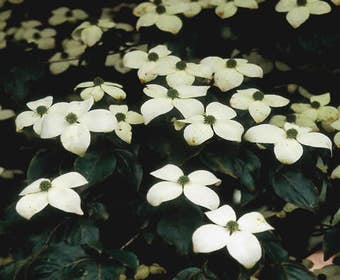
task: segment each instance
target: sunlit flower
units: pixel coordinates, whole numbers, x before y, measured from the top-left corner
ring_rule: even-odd
[[[39,49],[47,50],[55,47],[55,42],[56,30],[51,28],[47,28],[40,30],[34,28],[32,29],[27,30],[23,36],[25,40],[29,43],[33,43],[36,44]]]
[[[144,88],[143,92],[148,96],[152,98],[144,103],[141,107],[141,112],[144,118],[146,125],[155,118],[170,111],[174,108],[180,111],[183,116],[186,117],[197,114],[201,111],[202,104],[198,100],[194,99],[196,97],[205,96],[209,87],[207,86],[191,86],[185,85],[179,86],[172,88],[166,88],[162,86],[155,84],[149,84]]]
[[[239,90],[231,97],[230,102],[231,107],[242,110],[248,110],[251,116],[255,121],[257,123],[263,122],[267,118],[271,111],[271,107],[281,107],[285,106],[289,103],[289,99],[282,97],[278,95],[269,94],[265,94],[257,89],[253,88],[251,89]]]
[[[282,128],[286,122],[295,124],[302,127],[308,127],[312,129],[312,131],[319,131],[319,127],[315,124],[315,120],[307,114],[301,113],[294,113],[286,116],[282,115],[275,115],[270,119],[269,123],[273,125],[275,125]]]
[[[236,117],[236,112],[231,108],[227,106],[217,102],[213,102],[208,104],[205,111],[202,104],[196,114],[192,114],[187,118],[183,120],[179,120],[179,122],[190,123],[184,130],[184,137],[186,141],[189,145],[199,145],[213,137],[214,133],[220,137],[226,140],[240,142],[242,134],[245,131],[242,125],[236,121],[232,120],[232,118]]]
[[[256,0],[231,0],[227,1],[223,0],[210,0],[210,4],[214,6],[216,6],[215,11],[216,15],[223,19],[231,17],[236,14],[236,13],[238,9],[239,8],[258,9],[258,4]]]
[[[226,247],[230,255],[246,268],[249,269],[253,267],[262,257],[262,251],[260,243],[254,234],[274,229],[268,224],[262,214],[258,212],[251,212],[243,215],[237,221],[235,211],[228,205],[224,205],[219,208],[205,213],[206,215],[214,224],[207,224],[200,227],[194,232],[192,237],[193,245],[193,251],[197,253],[209,253],[220,249]]]
[[[275,8],[276,12],[288,12],[286,18],[289,23],[293,28],[297,28],[301,25],[308,19],[310,15],[320,15],[328,13],[331,11],[330,5],[326,2],[318,0],[280,0],[277,4]]]
[[[82,89],[80,95],[82,99],[87,99],[91,97],[93,97],[96,102],[102,99],[104,95],[104,93],[106,93],[113,97],[114,99],[121,100],[126,98],[126,94],[124,90],[122,89],[122,85],[118,84],[119,83],[106,82],[101,78],[100,77],[96,77],[93,81],[83,82],[77,85],[73,90]]]
[[[150,188],[147,194],[147,201],[153,206],[158,206],[162,203],[177,198],[183,193],[185,197],[195,204],[202,206],[211,210],[218,208],[220,201],[218,196],[214,191],[207,187],[207,185],[218,185],[222,182],[215,175],[208,171],[200,170],[195,171],[186,176],[180,168],[172,164],[168,164],[163,167],[150,173],[151,175],[164,181],[157,183]]]
[[[48,20],[49,24],[53,25],[54,26],[62,24],[66,22],[70,22],[73,23],[77,21],[86,19],[88,16],[86,12],[80,9],[71,9],[67,7],[60,7],[52,11],[52,15],[53,14]]]
[[[218,57],[212,56],[203,59],[200,63],[207,65],[211,67],[214,73],[214,78],[215,84],[220,90],[224,92],[239,86],[241,85],[244,79],[244,76],[250,77],[254,77],[263,78],[263,72],[262,68],[254,64],[248,63],[246,59],[225,59]]]
[[[2,107],[0,104],[0,121],[5,120],[6,120],[15,116],[15,112],[13,110],[9,109],[2,109]]]
[[[69,172],[58,177],[52,180],[45,178],[38,179],[29,185],[19,194],[22,198],[16,203],[16,211],[24,218],[29,220],[34,215],[44,209],[48,204],[63,211],[80,215],[84,215],[81,206],[81,200],[78,193],[71,189],[87,184],[88,182],[82,175],[76,172]]]
[[[332,142],[326,135],[316,132],[311,132],[311,128],[301,127],[290,123],[286,123],[283,129],[270,124],[263,124],[252,127],[246,132],[244,138],[248,141],[256,143],[269,144],[274,144],[274,152],[276,157],[281,163],[288,164],[292,164],[299,160],[303,153],[303,145],[319,148],[324,148],[332,150]]]

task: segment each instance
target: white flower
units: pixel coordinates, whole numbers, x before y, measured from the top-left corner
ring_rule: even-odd
[[[224,92],[239,86],[241,85],[244,79],[244,76],[251,77],[256,77],[263,78],[263,72],[262,68],[254,64],[248,63],[246,59],[224,59],[217,57],[211,56],[213,57],[207,57],[200,62],[209,66],[213,69],[215,85],[222,91]]]
[[[88,16],[86,12],[80,9],[71,9],[67,7],[60,7],[52,11],[52,15],[53,14],[48,20],[49,24],[53,25],[54,26],[62,24],[66,22],[70,22],[73,23],[77,21],[86,19]]]
[[[80,95],[83,100],[93,97],[96,102],[102,99],[104,95],[104,93],[106,93],[113,97],[113,98],[118,100],[122,100],[126,98],[126,94],[124,90],[122,89],[122,85],[118,84],[119,83],[106,82],[101,78],[100,77],[96,77],[93,81],[83,82],[77,85],[74,89],[75,90],[79,89],[80,87],[82,90],[80,94]]]
[[[17,132],[20,132],[23,128],[28,127],[33,125],[33,129],[36,134],[40,135],[41,131],[42,122],[45,117],[49,111],[49,110],[52,105],[53,101],[53,97],[52,96],[48,96],[46,97],[35,101],[29,102],[26,104],[30,111],[25,111],[21,113],[17,116],[15,120],[16,128]]]
[[[130,68],[124,66],[122,54],[120,53],[113,53],[115,54],[111,54],[107,55],[105,62],[105,66],[110,67],[114,67],[116,71],[120,72],[120,73],[124,74],[130,71]]]
[[[293,28],[297,28],[301,25],[308,19],[310,15],[320,15],[331,12],[331,8],[329,4],[323,1],[317,0],[280,0],[277,4],[275,8],[276,12],[288,12],[286,18],[289,23]]]
[[[64,39],[62,42],[62,46],[65,52],[71,56],[79,56],[84,53],[86,49],[86,45],[85,45],[80,41],[79,41],[72,39]]]
[[[147,201],[153,206],[158,206],[162,203],[177,198],[183,193],[185,197],[195,204],[202,206],[211,210],[218,208],[220,201],[218,196],[214,191],[207,187],[207,185],[218,185],[222,182],[215,175],[208,171],[200,170],[195,171],[186,176],[180,168],[172,164],[168,164],[163,167],[150,173],[151,175],[164,181],[157,183],[150,188],[147,194]]]
[[[258,212],[252,212],[245,214],[236,221],[236,215],[233,209],[228,205],[224,205],[219,208],[205,213],[206,215],[214,224],[207,224],[200,227],[194,232],[192,237],[193,245],[193,251],[197,253],[209,253],[220,249],[226,246],[227,249],[230,255],[246,268],[249,269],[253,267],[261,259],[262,253],[261,245],[260,244],[254,233],[263,232],[269,230],[273,230],[273,227],[268,224],[262,214]]]
[[[338,131],[335,135],[333,140],[337,147],[340,148],[340,119],[337,120],[333,122],[332,122],[330,126],[334,129],[338,130]],[[338,109],[340,112],[340,107]]]
[[[171,65],[170,64],[171,68],[169,71],[170,73],[166,75],[166,80],[169,86],[172,87],[179,85],[191,85],[195,82],[195,77],[199,77],[209,79],[213,78],[212,77],[212,70],[209,66],[201,64],[192,63],[188,63],[182,60],[181,60],[176,63]]]
[[[126,67],[134,69],[139,69],[137,74],[139,78],[142,83],[149,82],[156,78],[159,75],[163,76],[169,74],[174,65],[181,59],[177,57],[170,55],[171,53],[165,45],[159,45],[146,52],[139,50],[131,51],[125,54],[123,58],[123,62]]]
[[[39,30],[34,28],[28,30],[23,34],[24,38],[28,43],[32,43],[36,44],[39,49],[47,50],[55,47],[55,39],[56,33],[55,29],[50,28],[46,28],[42,30]]]
[[[0,167],[0,177],[4,179],[12,179],[16,176],[15,175],[19,174],[23,174],[23,171],[16,169],[6,169],[2,167]]]
[[[41,136],[42,139],[60,136],[61,141],[64,148],[69,151],[80,156],[83,156],[90,144],[91,140],[90,132],[111,132],[115,129],[117,124],[115,118],[111,112],[107,110],[101,109],[90,110],[94,101],[92,97],[83,101],[74,101],[69,103],[63,102],[57,103],[52,106],[49,113],[47,114],[42,123]]]
[[[80,205],[81,201],[79,195],[72,189],[87,184],[88,182],[82,175],[76,172],[69,172],[58,177],[52,180],[44,178],[38,179],[26,187],[19,195],[23,197],[16,203],[16,211],[24,218],[29,220],[34,215],[44,209],[48,204],[63,211],[80,215],[84,215]]]
[[[210,0],[210,4],[216,6],[215,11],[216,15],[223,19],[231,17],[236,14],[236,13],[238,9],[239,8],[258,9],[258,4],[256,0],[232,0],[228,1],[222,0]]]
[[[209,87],[207,86],[193,86],[183,85],[168,89],[162,86],[155,84],[149,84],[144,88],[143,92],[148,96],[152,98],[144,103],[141,107],[141,112],[144,118],[146,125],[155,118],[170,111],[174,108],[180,111],[183,116],[186,117],[197,114],[201,111],[202,104],[197,100],[192,98],[203,96],[205,96]]]
[[[127,105],[110,105],[109,110],[114,114],[117,121],[117,126],[115,130],[116,135],[121,139],[126,142],[130,144],[131,143],[132,135],[132,129],[131,124],[140,124],[144,123],[144,120],[142,115],[133,111],[129,111]]]
[[[167,0],[169,1],[164,0],[161,2],[171,5],[183,5],[183,12],[184,16],[189,17],[193,17],[200,13],[202,10],[202,9],[210,7],[211,3],[209,2],[212,0],[194,0],[196,1],[188,0]]]
[[[39,21],[35,20],[30,20],[28,21],[22,21],[20,27],[12,27],[7,30],[7,34],[9,35],[13,35],[14,39],[18,41],[21,40],[25,39],[25,34],[31,32],[31,30],[35,29],[43,24]]]
[[[181,20],[176,14],[182,13],[188,9],[187,5],[184,3],[176,3],[171,5],[166,2],[158,1],[154,1],[154,3],[147,3],[145,2],[138,5],[133,11],[134,15],[140,17],[136,24],[136,29],[138,30],[142,27],[148,27],[154,25],[161,30],[175,34],[179,32],[183,25]]]
[[[326,135],[316,132],[311,132],[311,128],[301,127],[290,123],[286,123],[283,129],[270,124],[263,124],[252,127],[246,132],[244,138],[248,141],[256,143],[270,144],[274,144],[274,152],[276,157],[281,163],[288,164],[292,164],[299,160],[303,153],[303,149],[302,145],[332,150],[332,142]]]
[[[242,110],[248,110],[251,116],[257,124],[258,123],[262,122],[267,118],[271,111],[271,107],[281,107],[285,106],[289,103],[289,99],[277,95],[269,94],[264,94],[256,88],[250,88],[252,89],[239,90],[231,97],[230,102],[231,107]]]
[[[231,108],[227,106],[217,102],[213,102],[208,104],[205,111],[203,105],[199,108],[200,110],[196,113],[183,120],[179,120],[179,122],[190,123],[184,130],[184,137],[187,143],[194,146],[199,145],[213,137],[214,133],[226,140],[240,142],[242,134],[244,130],[243,126],[239,123],[230,119],[236,117],[236,112]]]
[[[11,10],[7,10],[7,11],[0,12],[0,30],[4,30],[7,25],[7,21],[10,17],[12,12]]]
[[[310,97],[310,104],[300,103],[296,103],[291,105],[291,109],[296,112],[305,114],[316,121],[325,121],[329,122],[334,121],[338,118],[339,114],[339,112],[335,107],[331,106],[327,106],[330,102],[330,93],[326,93],[324,94],[318,95],[314,95]]]
[[[60,74],[64,72],[71,66],[78,66],[79,62],[79,59],[69,55],[68,53],[64,52],[58,52],[54,54],[49,60],[50,65],[49,68],[52,74],[56,75]]]
[[[340,179],[340,165],[339,165],[332,171],[331,175],[331,179]]]
[[[115,24],[112,20],[106,19],[100,19],[96,22],[91,23],[93,22],[86,21],[84,22],[75,29],[72,33],[72,37],[76,40],[80,40],[88,46],[91,47],[93,46],[100,41],[102,36],[105,31],[111,28],[115,27],[116,23]]]
[[[14,115],[15,117],[15,112],[13,110],[9,109],[2,109],[2,107],[0,104],[0,121],[2,120],[6,120],[13,117]]]

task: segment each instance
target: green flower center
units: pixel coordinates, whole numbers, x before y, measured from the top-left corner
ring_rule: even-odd
[[[162,14],[166,12],[166,8],[162,5],[158,5],[156,8],[156,12],[159,14]]]
[[[229,59],[228,61],[227,59],[226,66],[229,68],[235,68],[237,64],[237,61],[234,59]]]
[[[258,91],[256,91],[253,95],[253,99],[257,101],[262,101],[264,98],[264,94],[262,92]]]
[[[115,116],[118,122],[123,121],[125,121],[126,117],[126,115],[122,113],[117,113]]]
[[[320,107],[320,103],[318,101],[314,101],[312,102],[311,103],[311,107],[317,109]]]
[[[177,90],[175,89],[169,89],[167,92],[167,96],[172,99],[178,98],[179,96],[179,94]]]
[[[294,139],[297,137],[298,133],[298,131],[296,129],[292,128],[290,130],[289,128],[286,132],[286,134],[287,138]]]
[[[67,53],[63,52],[61,54],[61,59],[65,59],[69,57],[69,55]]]
[[[73,17],[73,11],[69,10],[71,11],[67,11],[65,14],[66,17]]]
[[[47,113],[48,109],[46,106],[40,105],[42,106],[38,106],[36,109],[36,112],[41,116],[42,116]]]
[[[50,181],[46,180],[45,180],[41,182],[39,186],[40,190],[43,191],[48,191],[50,189],[52,185],[51,185]]]
[[[307,0],[297,0],[296,2],[298,6],[305,6],[307,4]]]
[[[180,61],[176,63],[176,68],[179,70],[184,70],[187,66],[186,62],[184,61]]]
[[[159,55],[157,54],[158,53],[152,52],[148,54],[148,59],[151,61],[157,61],[159,59]]]
[[[93,82],[95,86],[99,86],[103,84],[105,81],[100,77],[95,77],[93,81]]]
[[[288,115],[287,114],[286,121],[290,123],[295,123],[296,121],[296,115],[292,114]]]
[[[177,183],[183,186],[188,183],[190,182],[188,181],[190,181],[188,176],[182,175],[184,176],[182,176],[178,179]]]
[[[77,115],[73,113],[70,113],[66,115],[65,119],[68,123],[72,124],[76,123],[78,119]]]
[[[204,123],[209,125],[213,125],[216,121],[216,118],[214,116],[210,115],[206,115],[205,117],[204,115]]]
[[[226,227],[230,233],[231,235],[234,232],[239,231],[239,224],[235,221],[229,221],[226,226]]]

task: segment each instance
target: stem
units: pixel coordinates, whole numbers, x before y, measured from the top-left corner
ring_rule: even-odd
[[[125,244],[120,247],[120,249],[124,249],[136,240],[141,234],[140,232],[136,234],[128,240]]]

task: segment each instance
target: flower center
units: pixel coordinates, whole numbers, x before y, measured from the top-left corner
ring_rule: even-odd
[[[66,17],[73,17],[73,11],[69,10],[71,11],[67,11],[65,14]]]
[[[73,113],[68,113],[70,114],[66,115],[65,119],[68,123],[72,124],[76,123],[78,119],[77,115]]]
[[[227,59],[226,66],[229,68],[235,68],[237,64],[237,61],[234,59],[229,59],[228,61]]]
[[[105,82],[101,77],[95,77],[93,81],[93,82],[95,86],[99,86]]]
[[[206,115],[205,117],[204,115],[204,123],[209,125],[213,125],[216,121],[216,118],[214,116],[210,115]]]
[[[226,227],[230,233],[231,234],[236,231],[239,231],[239,224],[235,221],[229,221],[226,226]]]
[[[115,116],[118,122],[123,121],[125,121],[126,117],[126,115],[122,113],[117,113]]]
[[[48,109],[46,106],[40,105],[42,106],[38,106],[36,110],[37,113],[41,116],[42,116],[47,113]]]
[[[158,5],[156,8],[156,12],[159,14],[162,14],[166,12],[166,8],[162,5]]]
[[[260,101],[264,99],[264,94],[262,92],[258,91],[256,91],[253,95],[253,99],[257,101]]]
[[[39,186],[40,190],[42,191],[46,191],[50,189],[52,185],[51,185],[50,181],[46,180],[45,180],[41,182]]]
[[[67,53],[63,52],[61,54],[61,59],[65,59],[69,57]]]
[[[298,131],[296,129],[292,128],[290,130],[289,128],[286,132],[286,134],[287,138],[294,139],[297,137],[298,133]]]
[[[296,121],[296,115],[292,114],[288,115],[287,114],[286,121],[290,123],[295,123]]]
[[[175,89],[169,89],[167,92],[167,96],[172,99],[178,98],[179,96],[179,94],[177,90]]]
[[[39,32],[35,32],[33,35],[33,39],[36,39],[37,40],[41,38],[41,36]]]
[[[320,103],[318,101],[314,101],[311,103],[311,107],[315,109],[318,109],[320,107]]]
[[[176,68],[179,70],[184,70],[185,69],[187,65],[185,61],[180,61],[176,63]]]
[[[190,181],[188,176],[182,175],[184,176],[179,177],[178,181],[176,182],[179,184],[183,186],[188,183],[190,182],[188,181]]]
[[[307,0],[297,0],[296,2],[298,6],[305,6],[307,4]]]
[[[157,61],[159,59],[159,55],[157,54],[158,53],[152,52],[148,54],[148,59],[151,61]]]

